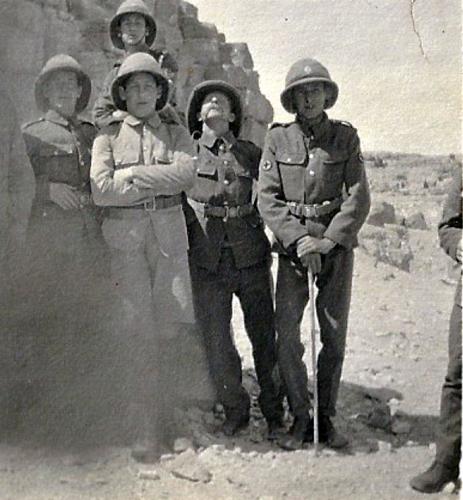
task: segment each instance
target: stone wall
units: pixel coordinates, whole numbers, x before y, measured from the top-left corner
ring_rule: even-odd
[[[18,107],[18,114],[23,122],[37,117],[33,95],[33,86],[36,76],[47,59],[56,53],[68,53],[80,61],[89,73],[93,82],[92,103],[101,86],[104,77],[121,53],[112,47],[107,31],[110,18],[120,4],[120,0],[1,0],[0,5],[0,33],[2,78],[10,89],[12,96]],[[242,136],[262,145],[268,123],[274,118],[271,104],[261,93],[259,87],[259,75],[253,68],[253,60],[246,43],[227,43],[224,35],[212,24],[199,22],[197,8],[182,0],[144,0],[153,12],[158,24],[158,33],[155,46],[167,49],[176,56],[179,66],[177,98],[180,107],[184,107],[193,86],[206,79],[224,79],[240,89],[246,109]]]

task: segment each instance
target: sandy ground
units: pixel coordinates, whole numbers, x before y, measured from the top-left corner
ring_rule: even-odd
[[[448,259],[439,248],[435,227],[441,212],[442,195],[384,192],[373,195],[376,200],[386,199],[405,215],[419,209],[423,212],[431,230],[410,230],[410,242],[415,255],[410,274],[376,261],[361,249],[357,250],[348,344],[336,421],[339,428],[351,437],[352,444],[348,452],[340,454],[323,448],[316,458],[312,447],[293,453],[284,452],[264,439],[265,427],[258,410],[254,408],[251,426],[233,439],[227,439],[214,431],[221,422],[210,412],[192,410],[183,416],[196,449],[165,457],[155,466],[140,466],[131,460],[129,448],[105,447],[79,449],[60,449],[5,439],[0,444],[0,500],[103,499],[107,500],[158,499],[397,499],[420,498],[408,485],[410,477],[426,468],[432,462],[440,392],[446,368],[447,330],[455,285],[447,279]],[[234,329],[246,372],[245,385],[255,394],[256,388],[251,366],[250,346],[245,335],[239,305],[235,304]],[[393,429],[372,427],[373,415],[393,413]],[[410,175],[410,182],[422,178],[427,173],[416,167]],[[373,178],[392,174],[390,169],[369,172]],[[302,336],[307,340],[309,332],[306,319]],[[450,491],[429,497],[447,498]]]

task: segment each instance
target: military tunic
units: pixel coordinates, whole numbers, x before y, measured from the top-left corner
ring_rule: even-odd
[[[234,294],[239,298],[243,310],[245,326],[253,347],[253,353],[257,376],[261,389],[259,401],[263,413],[267,420],[276,420],[282,417],[282,408],[278,396],[278,388],[273,377],[276,363],[275,338],[270,271],[270,247],[259,215],[253,202],[253,181],[257,179],[261,151],[251,142],[236,139],[230,132],[224,139],[204,134],[197,141],[197,167],[194,187],[188,192],[187,216],[191,267],[196,316],[204,338],[211,373],[219,401],[223,404],[227,418],[239,420],[249,418],[250,399],[241,383],[241,361],[233,342],[230,330],[230,323],[232,315],[232,298]]]
[[[279,366],[284,379],[292,412],[296,417],[307,418],[310,405],[307,383],[307,371],[302,360],[304,349],[300,339],[300,325],[308,297],[307,271],[301,264],[296,254],[297,241],[304,236],[327,237],[337,245],[327,254],[322,256],[322,268],[316,280],[318,291],[316,306],[320,328],[322,347],[318,358],[320,411],[328,416],[334,415],[344,356],[353,267],[353,249],[357,244],[357,234],[369,211],[370,196],[356,130],[348,123],[329,120],[324,112],[318,119],[308,123],[298,119],[294,123],[274,126],[268,133],[260,167],[258,197],[259,211],[276,238],[279,261],[276,289],[276,320]]]
[[[79,373],[92,374],[99,363],[97,352],[101,353],[99,341],[107,325],[102,307],[110,298],[106,286],[106,249],[102,238],[99,211],[93,203],[90,190],[90,173],[91,150],[95,130],[92,124],[76,117],[69,120],[50,109],[42,118],[22,127],[28,155],[35,174],[37,187],[27,237],[28,257],[28,300],[31,318],[26,330],[32,330],[32,358],[27,368],[36,394],[40,394],[39,406],[41,410],[35,424],[40,429],[50,428],[50,432],[72,432],[73,425],[81,425],[89,417],[90,401],[79,401],[71,395],[78,392]],[[79,198],[79,207],[65,210],[50,198],[51,183],[65,184],[73,189]],[[63,413],[65,407],[69,413],[67,426],[62,426]],[[45,410],[42,405],[52,405]]]
[[[436,460],[452,469],[458,468],[461,456],[461,386],[462,364],[462,323],[461,280],[460,278],[457,288],[450,320],[448,345],[449,359],[446,377],[442,388],[439,425],[439,430],[436,443]],[[438,231],[441,247],[452,259],[461,265],[457,258],[457,249],[462,241],[462,173],[460,167],[454,174],[445,204]]]
[[[33,267],[40,277],[38,285],[46,286],[47,291],[63,289],[67,293],[82,286],[91,286],[90,274],[101,269],[102,247],[101,231],[98,219],[98,211],[91,198],[89,176],[92,144],[95,134],[95,129],[91,123],[78,119],[68,120],[50,109],[40,120],[27,124],[22,128],[27,150],[36,178],[36,194],[32,208],[28,245],[33,259]],[[63,183],[73,188],[79,196],[80,206],[76,209],[64,210],[50,199],[50,183]]]
[[[130,426],[139,432],[138,439],[148,438],[153,431],[159,433],[158,438],[166,437],[166,427],[172,423],[171,413],[175,400],[176,385],[173,381],[176,374],[176,367],[171,365],[173,358],[172,349],[179,349],[179,334],[194,322],[192,295],[187,251],[188,247],[187,231],[182,206],[182,192],[192,186],[194,177],[193,145],[190,137],[183,127],[162,122],[157,113],[145,123],[129,114],[122,122],[113,124],[103,129],[94,144],[91,172],[92,188],[96,203],[105,207],[106,214],[103,223],[103,234],[111,253],[111,270],[112,284],[118,295],[119,323],[113,334],[121,343],[121,358],[125,360],[123,364]],[[120,176],[129,170],[135,179],[129,183]]]

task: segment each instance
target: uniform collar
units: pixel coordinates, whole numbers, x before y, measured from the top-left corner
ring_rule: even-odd
[[[213,148],[217,140],[222,140],[230,148],[236,141],[235,137],[231,131],[227,132],[224,136],[218,137],[210,131],[204,131],[198,141],[200,145],[208,147],[209,149]]]
[[[327,115],[324,111],[321,115],[313,120],[305,120],[299,116],[296,117],[296,123],[300,129],[302,133],[306,136],[312,136],[316,139],[319,139],[325,135],[328,131],[330,127],[330,122]]]
[[[161,123],[161,120],[158,114],[159,113],[156,113],[147,120],[142,120],[130,114],[125,117],[124,122],[133,127],[139,126],[139,125],[147,123],[149,126],[155,129],[159,127]]]
[[[77,116],[73,117],[73,119],[69,120],[61,115],[56,111],[51,109],[49,109],[46,113],[44,118],[48,121],[67,127],[72,124],[74,124],[79,121],[78,120]]]

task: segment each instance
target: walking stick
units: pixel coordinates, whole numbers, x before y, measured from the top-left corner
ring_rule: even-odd
[[[319,438],[319,426],[318,403],[318,387],[317,364],[316,336],[315,319],[315,304],[314,281],[314,277],[313,272],[309,269],[308,273],[309,287],[309,300],[310,322],[311,345],[313,376],[313,392],[314,400],[313,398],[314,420],[314,444],[315,456],[318,452]]]

